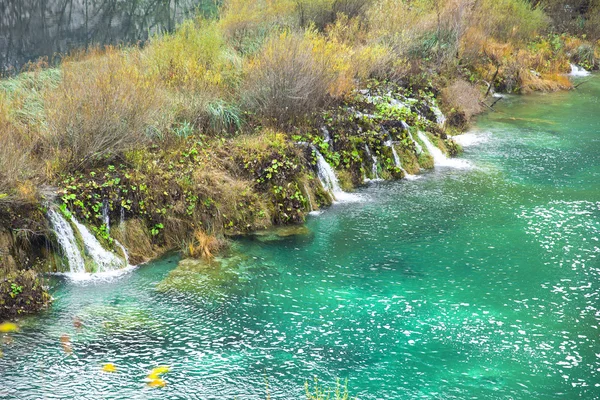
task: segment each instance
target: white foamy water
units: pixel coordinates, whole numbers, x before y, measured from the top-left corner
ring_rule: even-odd
[[[311,148],[315,153],[317,161],[317,174],[324,189],[333,195],[335,201],[342,202],[357,201],[361,201],[361,197],[351,193],[344,192],[341,188],[333,168],[325,159],[315,146],[310,145]]]
[[[463,147],[468,147],[477,145],[488,141],[489,138],[486,134],[478,132],[477,133],[473,132],[467,132],[469,133],[464,133],[456,136],[452,136],[452,138],[455,142]]]
[[[571,71],[569,74],[569,76],[579,77],[583,77],[591,75],[590,74],[590,72],[581,67],[574,64],[571,64]]]
[[[77,228],[82,238],[86,251],[97,267],[97,272],[108,272],[116,269],[120,269],[125,266],[125,262],[118,257],[113,253],[103,248],[102,246],[92,233],[82,224],[78,222],[75,218],[72,218],[72,222]]]
[[[58,212],[52,209],[48,210],[48,216],[57,237],[58,243],[62,250],[64,256],[66,257],[71,273],[85,273],[85,263],[79,248],[72,228],[68,221]]]
[[[434,160],[434,166],[439,167],[448,167],[460,169],[467,169],[472,167],[468,161],[454,158],[450,158],[445,155],[442,151],[431,142],[425,133],[419,131],[418,135],[421,140],[425,145],[428,151]]]
[[[71,281],[79,283],[85,283],[106,282],[130,273],[135,270],[139,266],[135,265],[129,265],[126,267],[114,270],[107,271],[94,273],[88,273],[84,272],[74,273],[70,272],[66,273],[55,273],[51,275],[63,276]]]

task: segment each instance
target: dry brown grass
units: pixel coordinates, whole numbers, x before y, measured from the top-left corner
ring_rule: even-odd
[[[195,241],[189,244],[188,252],[190,257],[197,258],[202,258],[206,260],[211,260],[214,256],[224,245],[224,243],[216,237],[208,234],[202,230],[200,229],[195,231],[194,236]]]
[[[332,83],[334,78],[327,62],[314,57],[312,45],[300,35],[286,33],[272,38],[268,42],[260,55],[248,64],[245,88],[245,102],[250,110],[268,121],[276,121],[283,125],[292,123],[302,117],[324,106],[329,100],[328,89]]]
[[[62,81],[56,89],[48,92],[45,98],[49,146],[57,158],[61,160],[62,168],[73,170],[90,165],[100,160],[107,161],[128,150],[141,147],[148,142],[153,132],[162,130],[159,126],[161,109],[164,104],[164,98],[158,82],[149,78],[139,69],[139,52],[135,49],[126,53],[110,47],[103,51],[95,51],[88,54],[82,60],[66,61],[62,66]]]
[[[32,141],[28,139],[26,127],[22,126],[11,117],[9,101],[0,93],[0,201],[30,200],[33,195],[26,181],[31,178],[35,177],[37,169],[32,161],[31,156],[33,145]],[[19,197],[20,187],[23,187],[22,192],[27,195],[24,199]]]
[[[483,111],[483,107],[481,103],[482,95],[479,88],[471,84],[464,80],[457,79],[441,91],[443,105],[445,105],[446,111],[450,119],[453,114],[458,112],[464,114],[465,122],[467,122],[475,115]]]

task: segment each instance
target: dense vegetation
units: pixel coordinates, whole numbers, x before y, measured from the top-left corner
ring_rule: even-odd
[[[408,120],[429,132],[435,142],[450,153],[458,151],[436,123],[417,119],[417,112],[428,115],[437,101],[448,116],[447,129],[464,130],[470,117],[486,107],[482,101],[494,91],[518,93],[571,88],[566,74],[572,61],[592,70],[598,67],[595,25],[599,7],[590,1],[565,6],[562,2],[513,0],[279,0],[269,1],[227,0],[215,19],[199,18],[185,22],[174,33],[153,38],[142,47],[104,48],[71,55],[55,70],[33,65],[16,77],[0,81],[0,226],[7,245],[0,247],[0,261],[7,272],[47,265],[53,240],[44,218],[45,207],[56,200],[91,226],[108,247],[113,244],[98,210],[106,203],[114,220],[123,212],[125,228],[113,234],[131,250],[134,261],[141,261],[166,248],[180,247],[191,254],[210,254],[220,241],[208,239],[211,235],[242,233],[272,225],[302,222],[306,213],[333,200],[319,185],[313,166],[315,153],[296,142],[308,142],[316,146],[336,169],[343,186],[348,189],[361,183],[371,169],[365,166],[367,144],[379,158],[382,178],[403,178],[384,142],[390,138],[400,143],[402,163],[412,174],[432,163],[425,155],[419,155],[398,122]],[[398,114],[384,104],[374,104],[365,93],[382,98],[391,94],[417,100],[407,112]],[[332,143],[323,141],[322,127],[332,132]],[[567,19],[560,6],[574,11]],[[357,110],[370,118],[357,117]]]

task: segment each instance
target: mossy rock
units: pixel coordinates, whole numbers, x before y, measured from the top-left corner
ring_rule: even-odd
[[[37,274],[30,269],[25,271],[17,271],[8,273],[0,282],[0,321],[8,319],[12,319],[19,316],[37,312],[48,306],[51,301],[51,297],[46,290]],[[4,270],[1,265],[0,267],[0,272]]]
[[[259,241],[266,242],[270,242],[282,240],[290,237],[301,236],[307,237],[313,233],[304,225],[291,225],[289,226],[278,227],[267,230],[254,232],[253,234]]]

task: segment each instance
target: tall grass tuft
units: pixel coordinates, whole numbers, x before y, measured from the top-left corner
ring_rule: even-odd
[[[63,76],[59,86],[54,90],[48,92],[45,98],[48,132],[47,143],[65,169],[74,170],[92,165],[99,161],[108,161],[130,149],[139,148],[149,141],[151,128],[160,121],[161,108],[164,104],[164,98],[159,84],[139,69],[139,53],[136,49],[126,53],[113,48],[108,48],[103,51],[97,51],[85,56],[83,60],[65,62],[62,67]]]

